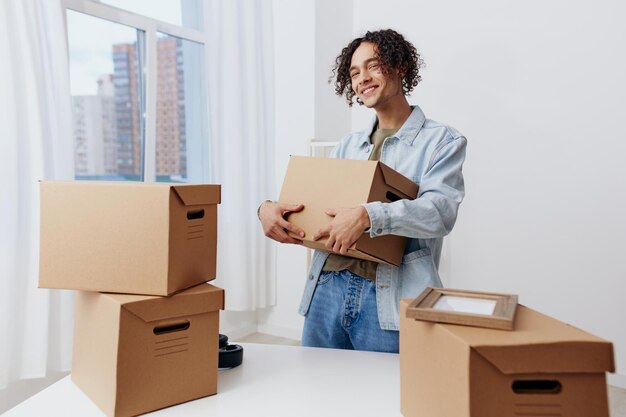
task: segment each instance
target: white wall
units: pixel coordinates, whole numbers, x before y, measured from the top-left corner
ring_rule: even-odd
[[[626,28],[622,22],[626,12],[626,3],[615,1],[538,1],[515,2],[496,0],[417,2],[389,0],[382,9],[377,1],[362,0],[354,11],[355,34],[370,28],[393,27],[407,36],[423,54],[427,67],[411,102],[419,104],[430,118],[453,125],[466,135],[469,140],[465,171],[467,197],[461,208],[457,225],[447,243],[445,284],[452,287],[520,294],[520,302],[614,342],[619,374],[626,374],[626,264],[624,260],[626,228],[626,163],[626,136],[623,126],[626,104]],[[369,116],[362,110],[353,113],[353,128],[361,127]]]
[[[275,98],[276,111],[275,127],[276,195],[267,197],[277,199],[290,155],[306,155],[308,141],[314,134],[314,59],[315,9],[313,0],[274,0],[273,5],[274,10]],[[302,319],[296,312],[305,277],[306,251],[297,245],[277,245],[276,255],[277,305],[258,313],[258,331],[299,340]]]
[[[428,117],[453,125],[468,137],[469,143],[465,169],[467,196],[461,208],[456,228],[445,243],[441,270],[446,286],[519,294],[520,302],[614,342],[620,385],[626,386],[626,332],[620,320],[626,316],[626,263],[621,261],[626,233],[626,220],[620,215],[626,211],[626,165],[620,162],[626,151],[626,138],[620,123],[626,110],[626,56],[626,27],[620,22],[626,11],[626,4],[616,1],[543,1],[514,2],[497,0],[418,2],[387,0],[382,8],[379,1],[363,0],[350,4],[352,20],[344,2],[337,6],[340,13],[329,13],[330,2],[275,0],[277,71],[277,180],[282,181],[288,153],[304,154],[309,137],[333,138],[345,133],[345,110],[330,98],[333,89],[326,82],[332,59],[349,40],[369,29],[392,27],[407,35],[428,63],[411,101],[421,106]],[[301,319],[295,314],[303,284],[305,250],[292,247],[278,247],[278,306],[260,315],[260,329],[298,336]],[[361,129],[373,112],[357,107],[351,113],[351,130]]]
[[[353,37],[352,30],[352,0],[346,0],[338,1],[334,0],[315,0],[316,11],[315,26],[315,55],[314,59],[315,69],[314,79],[315,87],[315,110],[314,127],[315,139],[336,141],[351,131],[350,111],[344,99],[336,95],[334,85],[328,83],[336,57]]]
[[[312,139],[336,139],[350,131],[350,113],[340,98],[334,96],[332,87],[327,82],[334,58],[352,35],[351,19],[352,1],[335,2],[331,0],[274,0],[275,71],[276,135],[276,199],[280,190],[290,155],[309,155],[308,143]],[[300,246],[288,245],[277,245],[277,305],[258,314],[258,331],[300,340],[303,319],[297,312],[306,277],[306,249]]]

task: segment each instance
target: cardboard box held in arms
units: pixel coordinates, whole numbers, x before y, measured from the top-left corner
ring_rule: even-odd
[[[40,183],[41,199],[40,287],[152,295],[169,295],[177,291],[214,279],[216,275],[217,218],[217,206],[220,202],[220,185],[194,185],[155,183],[78,181],[44,181]]]
[[[410,300],[402,300],[400,318],[401,412],[406,417],[440,417],[445,416],[466,417],[544,416],[591,417],[609,417],[605,371],[614,372],[613,348],[611,343],[518,304],[513,332],[458,325],[427,322],[408,318],[406,313]]]
[[[302,228],[306,233],[302,243],[309,248],[327,251],[324,245],[327,239],[314,241],[313,236],[320,229],[328,225],[332,219],[324,211],[328,208],[354,207],[372,201],[391,202],[402,199],[416,199],[418,192],[418,185],[382,163],[373,161],[304,157],[291,156],[279,200],[284,203],[303,204],[304,208],[301,212],[289,214],[288,221]],[[349,256],[356,258],[396,265],[400,265],[406,243],[406,237],[389,235],[372,238],[366,232],[349,250]]]
[[[219,309],[224,308],[224,290],[205,283],[169,297],[163,297],[87,292],[78,291],[76,298],[72,379],[109,417],[132,416],[214,394],[217,390],[218,360]]]

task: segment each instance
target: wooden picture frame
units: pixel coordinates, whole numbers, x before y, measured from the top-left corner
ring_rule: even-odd
[[[414,300],[409,305],[406,313],[407,317],[425,321],[437,322],[506,330],[512,330],[518,301],[518,295],[492,293],[428,287]]]

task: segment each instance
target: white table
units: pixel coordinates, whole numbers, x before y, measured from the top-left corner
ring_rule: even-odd
[[[365,417],[401,417],[400,400],[399,355],[392,354],[256,344],[242,344],[244,348],[244,362],[239,368],[219,371],[218,384],[218,394],[157,411],[148,415],[160,417],[171,416],[234,417],[255,416],[316,417],[354,416]],[[59,417],[75,417],[104,416],[100,409],[75,385],[68,376],[5,413],[2,417],[32,417],[36,416]]]

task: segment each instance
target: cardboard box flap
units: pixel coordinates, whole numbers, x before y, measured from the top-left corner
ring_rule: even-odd
[[[323,209],[329,207],[350,207],[366,202],[377,168],[378,162],[360,160],[290,156],[289,162],[281,190],[279,201],[291,203],[303,203],[306,210],[312,207],[316,204]],[[323,202],[319,201],[323,196]]]
[[[513,332],[457,325],[442,324],[446,329],[472,348],[504,373],[547,372],[601,372],[613,370],[614,366],[612,343],[582,330],[518,304]]]
[[[147,322],[190,315],[199,314],[224,308],[224,290],[209,284],[201,284],[181,292],[168,297],[150,296],[141,296],[121,294],[106,294],[121,304],[124,308]]]
[[[186,206],[194,205],[221,204],[221,186],[216,184],[207,184],[197,185],[188,184],[184,185],[174,185],[172,187],[176,193]]]
[[[473,349],[505,374],[552,373],[585,373],[614,372],[613,349],[611,342],[568,341],[543,344],[504,346],[483,346],[477,347]]]
[[[414,199],[417,197],[419,186],[408,178],[397,172],[388,166],[382,163],[378,163],[383,176],[385,183],[391,187],[399,191],[402,195],[401,197],[409,199]]]

